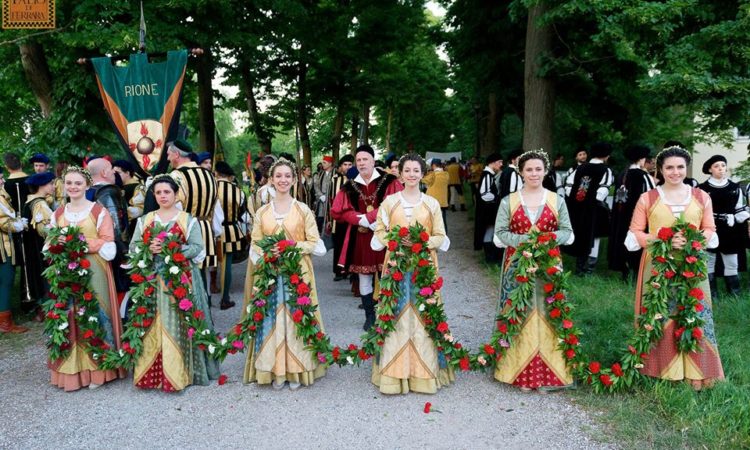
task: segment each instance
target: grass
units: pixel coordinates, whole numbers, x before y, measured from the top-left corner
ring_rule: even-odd
[[[696,392],[686,384],[650,379],[630,393],[613,395],[597,394],[585,385],[571,394],[574,402],[595,413],[598,421],[605,425],[608,437],[603,438],[626,448],[700,448],[723,449],[750,448],[750,354],[747,350],[750,339],[750,290],[744,289],[744,294],[737,298],[726,295],[713,301],[715,324],[719,350],[726,378],[712,389]],[[634,285],[621,280],[620,275],[606,270],[606,261],[601,259],[596,275],[586,277],[572,277],[570,296],[576,304],[576,319],[585,333],[582,339],[583,351],[592,358],[606,364],[614,363],[624,349],[624,342],[632,331],[634,320]],[[574,260],[566,258],[564,264],[569,269],[574,267]],[[495,278],[499,277],[498,269],[491,269]],[[602,247],[601,254],[606,256],[606,248]],[[720,281],[720,291],[724,284]]]

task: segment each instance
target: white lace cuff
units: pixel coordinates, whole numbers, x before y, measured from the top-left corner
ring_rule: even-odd
[[[105,260],[107,261],[111,261],[115,258],[117,249],[114,242],[105,242],[97,253]]]
[[[624,244],[627,250],[633,252],[640,250],[642,248],[637,239],[634,233],[628,230]]]

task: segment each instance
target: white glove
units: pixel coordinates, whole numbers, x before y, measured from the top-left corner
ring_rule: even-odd
[[[321,202],[325,202],[326,200],[326,195],[322,195],[319,197],[319,201]]]
[[[143,209],[135,206],[131,206],[127,208],[127,210],[128,216],[132,219],[139,217],[143,214]]]
[[[731,227],[733,227],[735,223],[735,219],[734,215],[728,214],[726,216],[728,226]]]
[[[359,216],[358,214],[359,220],[359,226],[367,228],[369,228],[370,224],[364,214],[360,214]]]
[[[17,220],[12,222],[12,227],[15,232],[21,232],[25,229],[25,225],[22,220]]]
[[[145,180],[145,188],[147,191],[150,187],[154,179],[154,177],[150,176]]]
[[[25,228],[28,225],[29,221],[28,219],[24,217],[20,217],[19,219],[23,224]]]

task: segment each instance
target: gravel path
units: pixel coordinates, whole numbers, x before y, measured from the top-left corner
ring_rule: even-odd
[[[0,448],[147,448],[231,448],[250,447],[273,448],[416,448],[613,448],[603,428],[595,423],[590,414],[573,405],[565,393],[528,394],[494,381],[489,374],[457,373],[457,382],[433,395],[383,396],[370,382],[370,364],[357,368],[333,368],[312,387],[276,392],[267,386],[241,385],[244,355],[230,355],[221,369],[231,380],[224,386],[191,387],[178,394],[137,390],[130,379],[112,382],[98,389],[66,393],[50,385],[39,324],[25,336],[0,336]],[[492,328],[496,282],[488,278],[471,247],[472,227],[464,212],[447,213],[452,249],[440,255],[446,308],[452,328],[465,345],[474,348],[487,339]],[[364,316],[346,282],[332,283],[331,265],[332,253],[314,261],[326,330],[338,344],[357,342]],[[238,317],[238,308],[222,311],[212,310],[219,330],[227,330]],[[240,302],[245,267],[237,265],[233,289],[234,299]],[[428,400],[438,412],[423,414],[423,406]]]

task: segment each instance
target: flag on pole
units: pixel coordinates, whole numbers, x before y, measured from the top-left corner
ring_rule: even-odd
[[[145,52],[146,48],[146,26],[145,19],[143,11],[143,4],[141,0],[140,5],[140,18],[139,41],[139,52]]]
[[[182,101],[182,91],[187,60],[187,50],[169,51],[165,62],[149,63],[147,53],[131,54],[128,66],[113,66],[110,57],[100,57],[91,59],[100,93],[106,110],[119,140],[139,169],[140,174],[146,176],[166,171],[168,163],[166,159],[166,143],[176,138]]]

